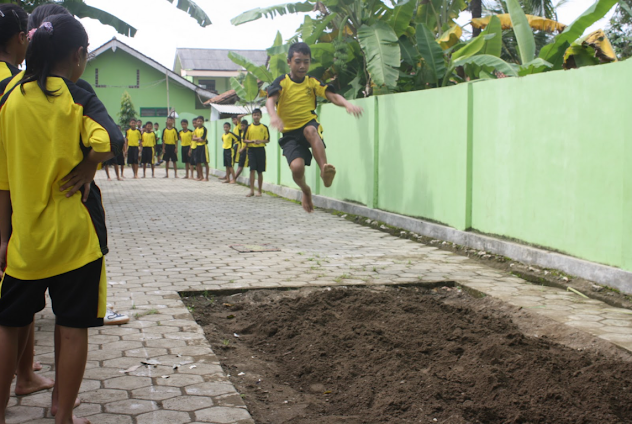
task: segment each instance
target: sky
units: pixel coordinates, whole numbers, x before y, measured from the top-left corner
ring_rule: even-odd
[[[304,14],[277,16],[273,20],[265,18],[238,26],[231,25],[229,20],[247,10],[285,3],[290,0],[196,0],[197,4],[204,9],[212,21],[212,25],[202,29],[195,20],[166,0],[86,0],[87,4],[113,14],[135,27],[138,31],[133,39],[116,33],[114,29],[91,19],[81,19],[89,34],[91,50],[115,37],[169,68],[173,68],[176,48],[264,49],[271,46],[277,32],[280,31],[284,40],[289,39],[302,22]],[[568,25],[592,4],[594,0],[570,0],[558,10],[559,21]],[[588,32],[600,28],[606,28],[607,18],[592,26]],[[464,25],[471,19],[465,11],[458,19],[459,24]]]

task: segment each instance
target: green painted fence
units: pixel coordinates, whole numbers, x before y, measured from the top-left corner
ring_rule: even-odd
[[[333,186],[325,189],[320,183],[316,165],[307,171],[308,181],[316,194],[444,224],[460,230],[472,230],[554,250],[584,259],[632,271],[632,81],[632,61],[574,70],[553,72],[528,77],[483,81],[446,88],[375,97],[355,101],[366,112],[357,120],[332,104],[318,108],[329,161],[339,169]],[[272,130],[272,142],[267,146],[268,165],[264,181],[275,184],[296,187],[276,141],[280,135]],[[221,122],[212,122],[211,134],[217,134],[210,165],[221,170]]]

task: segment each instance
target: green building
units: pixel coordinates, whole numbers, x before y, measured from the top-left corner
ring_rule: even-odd
[[[219,94],[231,90],[230,77],[236,77],[245,70],[230,60],[228,55],[231,51],[248,59],[257,65],[262,65],[266,63],[268,56],[266,50],[240,50],[218,49],[188,48],[177,48],[174,66],[174,72],[184,78],[205,89]]]
[[[169,110],[175,111],[177,117],[189,119],[202,115],[208,120],[211,108],[203,103],[217,95],[213,92],[195,84],[120,41],[114,38],[90,53],[93,57],[88,63],[83,78],[93,86],[97,95],[106,107],[110,115],[117,121],[120,108],[122,94],[126,91],[130,94],[138,115],[142,121],[158,121],[163,128]]]

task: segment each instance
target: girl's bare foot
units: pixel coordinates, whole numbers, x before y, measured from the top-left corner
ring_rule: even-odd
[[[329,187],[331,186],[336,173],[336,170],[334,166],[330,164],[325,164],[322,172],[321,173],[321,177],[323,181],[325,187]]]
[[[187,176],[183,177],[183,179],[190,179],[188,178],[190,177]]]
[[[46,390],[54,387],[54,381],[40,375],[33,373],[31,377],[29,377],[27,381],[23,381],[23,379],[18,378],[18,381],[16,382],[15,393],[18,396],[22,396],[37,392],[37,391]]]
[[[304,210],[309,213],[312,213],[314,209],[311,190],[308,186],[303,192],[302,201],[302,205]]]
[[[206,182],[210,181],[209,178],[205,178],[205,181],[208,181]]]
[[[248,194],[247,193],[246,197],[253,197],[254,196],[254,192],[252,192]]]

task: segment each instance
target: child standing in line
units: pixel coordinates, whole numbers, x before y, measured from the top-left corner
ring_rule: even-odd
[[[169,162],[173,162],[174,173],[174,177],[178,179],[177,172],[177,144],[179,137],[178,131],[174,127],[175,118],[171,117],[167,117],[167,128],[163,129],[162,137],[164,149],[163,159],[166,163],[166,176],[163,178],[168,178],[169,174]]]
[[[191,178],[193,178],[193,170],[190,164],[190,152],[193,132],[188,129],[188,120],[184,119],[180,121],[182,129],[179,133],[179,137],[181,141],[181,156],[182,160],[185,164],[186,176],[183,178],[188,179],[189,177],[189,172],[191,169]]]
[[[80,22],[70,15],[55,15],[46,19],[33,34],[27,54],[27,69],[19,84],[5,94],[1,102],[0,117],[0,267],[3,271],[0,301],[0,420],[4,424],[7,400],[18,357],[18,341],[29,327],[34,315],[45,307],[45,290],[49,291],[56,316],[55,358],[58,396],[51,409],[57,424],[86,424],[87,420],[73,417],[72,413],[85,368],[88,346],[88,328],[103,325],[107,285],[103,256],[108,252],[104,213],[99,190],[93,180],[98,164],[110,158],[123,148],[123,138],[97,96],[75,85],[85,68],[87,60],[88,37]]]
[[[206,176],[205,181],[209,181],[208,151],[208,145],[207,138],[208,132],[204,125],[204,118],[200,116],[196,119],[197,127],[193,135],[193,139],[197,144],[195,161],[198,173],[198,181],[203,181],[202,165],[206,166]]]
[[[146,176],[146,166],[149,164],[151,167],[152,174],[152,178],[155,178],[154,150],[156,143],[156,138],[151,121],[148,121],[145,125],[145,130],[142,136],[141,144],[142,150],[141,162],[143,166],[143,178],[147,177]]]
[[[159,123],[157,122],[153,124],[154,128],[153,129],[156,139],[156,143],[154,151],[155,151],[155,156],[156,160],[154,164],[159,165],[163,162],[162,158],[163,150],[163,145],[162,140],[159,135],[160,134],[159,129]]]
[[[238,164],[238,168],[235,177],[235,181],[240,176],[244,168],[249,166],[248,160],[247,145],[244,140],[244,137],[249,124],[247,120],[243,119],[240,124],[240,139],[237,154],[236,161]]]
[[[269,130],[267,126],[260,123],[262,113],[260,109],[255,109],[252,114],[253,122],[248,128],[244,136],[244,140],[248,148],[248,159],[250,166],[250,193],[245,197],[250,197],[255,196],[260,197],[262,193],[263,174],[266,170],[266,155],[265,146],[270,140]],[[257,173],[259,187],[257,195],[254,189],[255,173]]]
[[[189,156],[191,168],[191,178],[197,180],[201,179],[201,175],[198,171],[197,178],[193,177],[194,170],[197,171],[197,165],[196,161],[197,155],[197,146],[198,144],[195,137],[195,132],[198,126],[198,118],[194,118],[192,121],[193,126],[191,147],[189,151]]]
[[[268,96],[266,107],[270,116],[272,126],[282,132],[284,136],[278,141],[292,171],[293,178],[303,193],[302,204],[305,211],[311,213],[314,209],[311,190],[304,178],[305,167],[311,164],[312,154],[320,168],[320,175],[325,187],[330,187],[336,174],[336,168],[327,162],[325,147],[322,137],[322,127],[317,120],[314,110],[317,96],[325,98],[337,106],[343,107],[351,114],[358,117],[362,114],[363,109],[350,103],[343,97],[335,93],[333,87],[325,84],[307,74],[311,61],[311,50],[307,44],[302,42],[290,45],[288,56],[288,64],[291,72],[278,78],[268,87]]]
[[[233,144],[238,142],[239,138],[234,133],[230,131],[231,129],[230,123],[227,122],[223,124],[224,130],[224,135],[223,133],[222,138],[224,153],[223,158],[226,171],[226,178],[225,183],[235,183],[236,181],[234,177],[235,173],[233,166]],[[231,175],[233,178],[231,181]]]
[[[139,152],[140,144],[142,138],[142,134],[140,130],[136,126],[138,121],[131,119],[130,122],[130,128],[126,132],[125,140],[125,144],[127,155],[127,164],[132,166],[133,173],[134,175],[134,179],[138,179],[139,158],[140,158]]]

